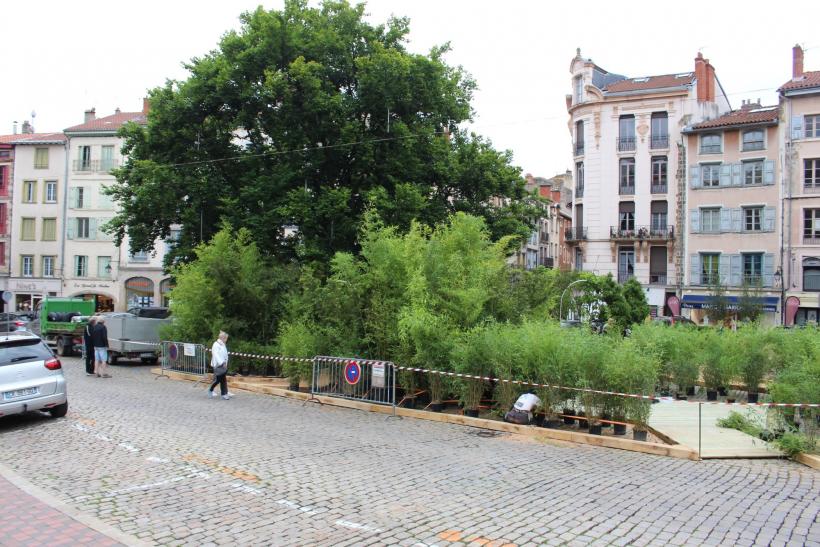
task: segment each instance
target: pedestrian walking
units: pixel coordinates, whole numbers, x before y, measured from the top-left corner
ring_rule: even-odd
[[[84,330],[83,339],[84,339],[85,367],[87,376],[95,376],[95,363],[94,346],[92,340],[92,333],[96,323],[96,317],[91,316]]]
[[[220,331],[217,339],[212,346],[212,356],[211,365],[214,371],[214,380],[208,391],[209,397],[215,397],[214,388],[219,385],[222,398],[226,400],[231,398],[232,394],[228,392],[227,384],[228,358],[228,350],[226,344],[229,335],[223,331]]]
[[[107,372],[108,346],[107,329],[105,325],[105,321],[103,317],[98,317],[95,326],[91,332],[92,342],[94,348],[95,368],[95,373],[97,377],[112,378]]]

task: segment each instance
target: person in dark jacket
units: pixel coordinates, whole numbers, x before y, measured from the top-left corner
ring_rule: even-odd
[[[95,362],[94,347],[92,341],[92,332],[96,324],[96,317],[91,317],[88,322],[85,328],[83,337],[84,341],[85,361],[85,367],[87,376],[95,376]]]
[[[107,373],[108,345],[107,330],[104,318],[99,317],[96,322],[95,326],[91,332],[92,343],[94,347],[95,361],[95,373],[98,377],[111,378],[111,376]]]

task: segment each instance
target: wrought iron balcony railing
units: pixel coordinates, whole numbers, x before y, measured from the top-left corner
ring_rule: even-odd
[[[668,133],[663,135],[652,135],[650,139],[650,149],[667,149],[669,146],[669,142]]]
[[[587,239],[587,227],[579,226],[573,226],[565,229],[565,239],[568,241],[578,241]]]
[[[610,239],[645,240],[669,240],[674,239],[674,226],[670,225],[668,226],[639,226],[622,228],[621,226],[610,226]]]
[[[635,188],[634,184],[630,185],[626,184],[619,184],[619,195],[634,195],[635,193]]]
[[[650,272],[649,277],[649,283],[655,285],[667,285],[667,272],[658,273],[654,273]]]
[[[668,192],[668,186],[666,183],[658,184],[653,183],[651,186],[651,193],[654,194],[664,194]]]
[[[636,148],[636,139],[633,135],[632,137],[619,137],[616,142],[617,146],[617,150],[620,152],[627,151],[634,151]]]

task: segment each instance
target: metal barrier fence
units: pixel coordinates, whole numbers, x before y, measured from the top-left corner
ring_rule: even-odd
[[[201,376],[205,378],[207,375],[208,360],[205,346],[198,344],[169,341],[162,341],[160,344],[160,353],[161,375],[163,377],[166,370]]]
[[[394,417],[396,413],[396,366],[393,362],[362,359],[325,356],[316,356],[313,360],[313,371],[311,387],[311,395],[322,395],[392,406]]]

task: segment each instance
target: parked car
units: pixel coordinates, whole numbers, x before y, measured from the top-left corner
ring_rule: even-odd
[[[25,330],[28,322],[25,316],[21,316],[20,314],[12,312],[0,313],[0,332],[9,332]]]
[[[138,317],[157,319],[166,319],[170,313],[169,307],[135,307],[127,310],[127,312]]]
[[[29,332],[13,332],[0,335],[0,401],[0,416],[5,416],[39,410],[46,411],[56,418],[65,416],[68,408],[66,382],[60,361],[42,339]]]

